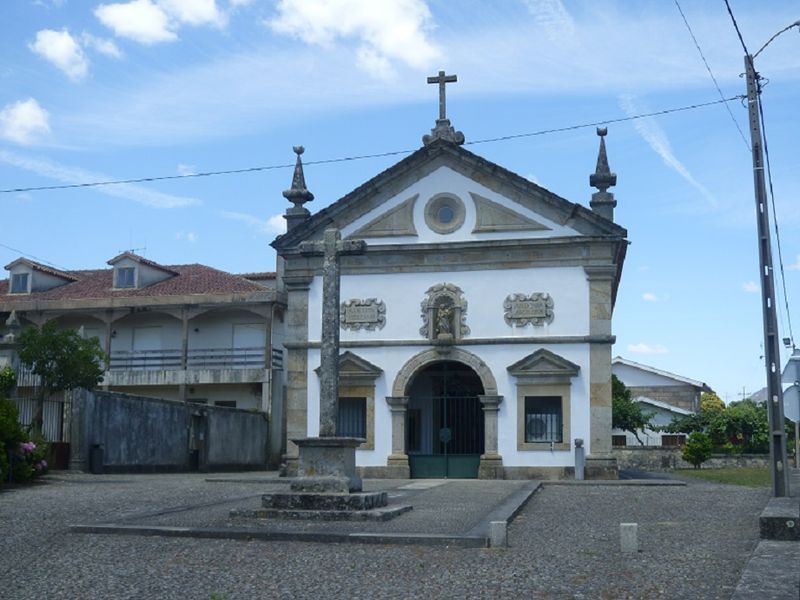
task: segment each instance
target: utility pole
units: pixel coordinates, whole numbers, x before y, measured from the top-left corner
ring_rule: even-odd
[[[760,118],[760,91],[759,76],[755,70],[752,55],[745,55],[745,68],[747,87],[747,98],[750,126],[758,234],[764,339],[764,351],[767,381],[767,405],[770,434],[770,459],[773,493],[773,497],[785,497],[789,495],[789,485],[780,366],[780,352],[775,300],[774,272],[772,258],[768,207],[764,173],[763,145]]]

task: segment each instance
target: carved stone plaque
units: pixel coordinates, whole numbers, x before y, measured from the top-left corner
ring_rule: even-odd
[[[503,305],[505,310],[504,317],[507,324],[521,327],[530,323],[536,326],[540,326],[546,323],[551,323],[554,318],[554,302],[548,293],[534,293],[529,295],[521,294],[512,294],[507,297]]]
[[[382,329],[385,325],[385,316],[386,310],[385,303],[375,298],[369,298],[367,299],[352,299],[346,302],[342,302],[340,308],[340,323],[342,329],[357,330],[366,330],[373,331],[377,329]]]

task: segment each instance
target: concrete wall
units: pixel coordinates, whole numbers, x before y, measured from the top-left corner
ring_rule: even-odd
[[[616,447],[612,449],[612,454],[617,458],[619,469],[632,469],[648,471],[664,471],[674,469],[687,469],[694,467],[681,458],[681,448],[642,447],[632,448],[622,448]],[[755,467],[767,467],[769,459],[768,455],[750,455],[746,454],[738,455],[715,454],[707,461],[702,464],[702,468]]]
[[[106,472],[124,472],[186,471],[192,468],[191,448],[197,448],[200,470],[263,469],[267,462],[268,425],[264,413],[209,406],[200,406],[167,400],[148,398],[113,392],[84,392],[76,396],[72,404],[71,435],[72,444],[70,465],[73,469],[88,470],[91,447],[98,444],[103,447],[103,467]]]

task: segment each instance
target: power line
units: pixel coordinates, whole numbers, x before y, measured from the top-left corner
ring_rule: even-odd
[[[758,104],[761,124],[763,142],[770,196],[773,215],[776,240],[781,278],[787,322],[790,337],[794,344],[794,337],[792,327],[786,283],[780,236],[771,171],[770,157],[768,147],[763,108],[763,99]],[[760,96],[761,89],[757,75],[756,80],[757,89]]]
[[[33,255],[27,253],[15,248],[13,248],[5,244],[0,243],[0,246],[9,250],[24,257],[29,258],[41,263],[51,266],[60,270],[67,270],[62,267],[58,266],[51,262],[37,257]]]
[[[676,6],[681,16],[703,62],[719,94],[720,98],[725,98],[716,78],[715,77],[694,33],[678,1],[674,0]],[[725,107],[741,137],[749,153],[751,147],[747,139],[729,106],[726,102]]]
[[[741,44],[743,48],[746,55],[750,54],[745,43],[740,30],[739,27],[728,0],[724,0],[729,14]]]
[[[205,172],[164,176],[155,176],[117,180],[113,180],[46,186],[12,188],[0,190],[1,194],[53,190],[84,188],[112,185],[118,185],[193,178],[250,173],[271,170],[294,168],[294,163]],[[483,139],[465,142],[465,145],[475,145],[563,132],[650,117],[659,116],[701,108],[743,99],[744,94],[712,101],[629,116],[542,130]],[[386,157],[413,153],[414,149],[316,160],[303,162],[305,166],[338,163],[374,158]]]

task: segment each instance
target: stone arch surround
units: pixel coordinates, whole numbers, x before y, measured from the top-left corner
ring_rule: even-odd
[[[392,396],[406,396],[409,388],[414,378],[422,369],[436,362],[449,361],[460,362],[472,368],[480,378],[483,386],[485,395],[497,395],[497,384],[489,366],[477,356],[462,349],[452,348],[445,354],[438,350],[431,349],[418,353],[407,361],[400,370],[395,379],[392,390]]]

